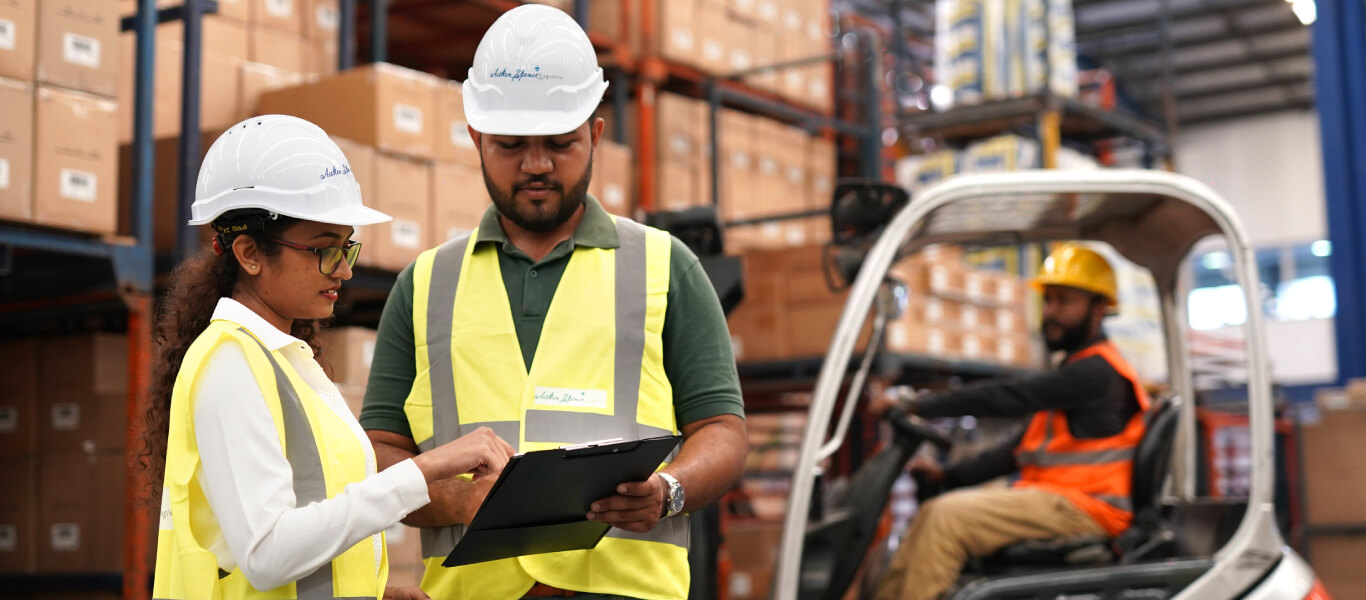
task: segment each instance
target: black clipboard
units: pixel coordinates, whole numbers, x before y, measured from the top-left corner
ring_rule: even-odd
[[[445,568],[533,554],[594,548],[608,530],[610,525],[585,519],[591,503],[615,495],[617,486],[626,482],[644,481],[653,474],[682,439],[679,435],[638,440],[592,443],[517,455],[507,463],[460,540],[442,564]]]

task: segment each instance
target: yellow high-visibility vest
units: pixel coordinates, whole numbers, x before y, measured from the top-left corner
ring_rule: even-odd
[[[620,248],[575,248],[547,312],[530,373],[522,356],[494,244],[475,245],[478,230],[423,253],[414,264],[413,318],[417,376],[404,408],[416,443],[424,452],[485,425],[522,452],[612,438],[629,440],[677,434],[671,386],[664,372],[662,336],[669,282],[671,240],[668,233],[616,216]],[[653,531],[643,535],[612,528],[594,549],[533,555],[452,568],[440,566],[462,533],[463,527],[423,528],[422,543],[426,572],[421,586],[433,599],[517,599],[538,581],[562,589],[656,600],[685,600],[689,585],[687,519],[663,519]]]
[[[194,428],[194,389],[208,357],[222,344],[236,343],[241,347],[273,417],[279,438],[294,475],[293,487],[299,507],[341,494],[347,485],[366,479],[366,452],[370,451],[318,396],[282,355],[270,352],[260,340],[236,323],[215,320],[192,344],[186,354],[173,391],[161,523],[158,538],[153,597],[158,600],[307,600],[377,598],[382,594],[388,575],[387,547],[378,567],[370,538],[366,538],[308,576],[271,590],[255,590],[240,570],[221,571],[213,553],[200,544],[200,540],[221,538],[221,530],[203,493],[198,476],[200,461]]]

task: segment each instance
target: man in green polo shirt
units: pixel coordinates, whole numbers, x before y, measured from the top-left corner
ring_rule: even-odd
[[[607,85],[586,35],[570,17],[552,7],[526,5],[507,12],[485,33],[464,88],[465,111],[492,202],[474,233],[427,252],[401,273],[384,309],[361,418],[382,469],[485,423],[521,452],[613,436],[634,439],[681,432],[684,441],[670,463],[645,481],[622,483],[614,496],[594,502],[585,518],[614,526],[595,549],[522,557],[445,570],[440,563],[487,494],[492,481],[445,480],[429,487],[430,504],[403,521],[423,528],[424,591],[434,598],[608,597],[684,600],[688,590],[687,522],[679,516],[713,502],[740,478],[747,446],[739,384],[725,319],[716,294],[693,252],[667,233],[609,215],[587,191],[593,154],[605,123],[592,115]]]

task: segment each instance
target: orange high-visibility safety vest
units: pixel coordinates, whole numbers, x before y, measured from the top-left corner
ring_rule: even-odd
[[[1122,432],[1106,438],[1080,439],[1071,435],[1065,413],[1061,410],[1045,411],[1035,414],[1015,452],[1022,475],[1016,486],[1043,489],[1066,497],[1113,536],[1125,530],[1132,521],[1131,483],[1133,456],[1145,430],[1144,416],[1151,403],[1133,368],[1107,340],[1082,350],[1068,359],[1068,364],[1096,355],[1103,357],[1120,375],[1131,383],[1140,407]]]

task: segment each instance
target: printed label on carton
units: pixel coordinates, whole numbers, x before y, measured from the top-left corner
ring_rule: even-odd
[[[17,526],[12,524],[0,524],[0,552],[12,552],[16,550],[18,545],[18,541]]]
[[[73,523],[57,523],[52,525],[50,530],[51,546],[52,550],[65,551],[72,551],[80,549],[80,525]]]
[[[8,159],[0,158],[0,189],[8,189],[10,186],[10,164]]]
[[[927,352],[932,355],[944,354],[946,347],[944,334],[939,330],[933,329],[928,331],[927,336]]]
[[[16,27],[14,22],[8,20],[0,19],[0,50],[13,51],[16,46]]]
[[[62,403],[54,404],[52,408],[52,428],[55,430],[74,430],[79,428],[80,424],[80,407],[77,403]]]
[[[1003,343],[998,346],[997,356],[998,360],[1004,363],[1015,363],[1015,348],[1013,343]]]
[[[964,355],[971,358],[975,358],[981,356],[981,340],[976,336],[966,336],[963,341],[963,347]]]
[[[466,121],[460,120],[452,120],[450,124],[450,129],[451,141],[454,146],[468,148],[476,148],[472,139],[468,131],[468,125]]]
[[[394,105],[393,114],[394,125],[397,130],[418,135],[422,132],[423,115],[420,108],[399,103]]]
[[[339,9],[335,6],[319,5],[315,12],[315,20],[316,24],[320,29],[327,30],[337,30],[339,27]]]
[[[66,62],[91,68],[99,68],[101,60],[101,45],[99,40],[69,32],[63,36],[63,57]]]
[[[13,433],[17,431],[18,427],[18,409],[13,406],[0,406],[0,433]]]
[[[271,16],[278,18],[289,18],[293,13],[293,0],[267,0],[266,5],[266,9]]]
[[[362,345],[362,364],[368,369],[371,367],[376,345],[376,340],[366,340]]]
[[[674,29],[670,38],[673,46],[677,49],[684,52],[688,52],[692,50],[694,43],[692,32],[686,29]]]
[[[420,247],[421,243],[421,228],[418,223],[408,220],[395,219],[392,223],[391,236],[392,241],[395,246],[410,249],[416,249]]]
[[[97,176],[93,173],[72,169],[61,169],[60,174],[60,181],[59,192],[62,198],[91,203],[95,203],[97,196]]]
[[[624,185],[616,183],[610,183],[605,185],[603,190],[604,196],[603,201],[608,207],[622,211],[626,206]]]

